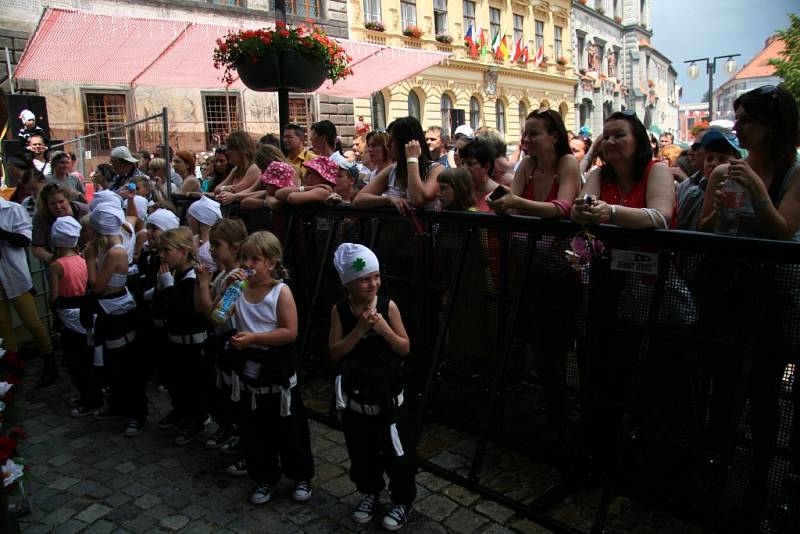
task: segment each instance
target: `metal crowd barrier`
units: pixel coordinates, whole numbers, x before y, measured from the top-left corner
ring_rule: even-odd
[[[361,242],[374,250],[381,261],[382,291],[397,302],[411,339],[412,351],[405,361],[410,409],[416,417],[421,467],[501,503],[556,532],[603,532],[624,514],[613,503],[622,495],[710,531],[782,533],[800,532],[800,386],[797,380],[800,345],[800,244],[675,231],[630,231],[606,225],[593,229],[606,248],[581,274],[570,268],[563,253],[580,228],[572,222],[490,214],[417,212],[413,218],[392,211],[313,206],[293,207],[272,214],[269,227],[281,237],[301,320],[300,347],[307,404],[315,418],[337,426],[330,384],[334,371],[327,354],[328,322],[332,305],[344,294],[332,265],[332,253],[341,241]]]

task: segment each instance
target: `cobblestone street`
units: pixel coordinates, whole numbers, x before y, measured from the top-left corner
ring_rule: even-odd
[[[54,386],[38,392],[31,387],[38,374],[38,360],[32,360],[25,380],[23,425],[30,435],[21,452],[33,467],[26,487],[31,496],[34,512],[20,521],[23,532],[94,533],[117,532],[264,532],[275,533],[302,532],[382,532],[378,513],[370,525],[358,526],[348,517],[358,498],[347,474],[348,461],[342,433],[311,421],[312,444],[317,469],[312,500],[301,505],[292,501],[287,480],[273,495],[273,502],[258,507],[246,502],[254,484],[246,477],[231,477],[223,469],[238,458],[203,449],[204,437],[185,447],[173,446],[174,432],[156,430],[154,422],[167,411],[167,394],[151,384],[148,391],[151,411],[149,425],[143,434],[133,439],[123,436],[124,421],[97,421],[90,417],[75,419],[68,417],[68,399],[75,393],[65,373]],[[428,473],[420,472],[417,478],[419,495],[405,532],[459,533],[480,532],[497,533],[519,531],[531,533],[549,532],[509,510]],[[381,513],[388,510],[388,496],[383,493]],[[206,433],[214,432],[211,424]]]

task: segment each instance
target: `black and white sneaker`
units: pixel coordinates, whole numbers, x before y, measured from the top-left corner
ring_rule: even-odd
[[[244,452],[244,448],[243,443],[240,436],[236,435],[232,440],[227,443],[223,444],[219,449],[222,454],[235,456],[240,455]]]
[[[120,419],[124,416],[115,412],[111,408],[104,408],[97,410],[94,414],[94,418],[98,420],[115,420]]]
[[[231,465],[226,468],[226,472],[230,475],[235,476],[243,476],[248,474],[248,468],[246,459],[242,459],[237,462]]]
[[[297,481],[292,494],[293,500],[299,502],[304,502],[310,499],[312,495],[312,491],[311,487],[310,482],[306,481]]]
[[[179,435],[175,438],[174,443],[179,446],[187,445],[205,431],[205,425],[201,421],[186,425],[181,431]]]
[[[271,494],[274,490],[274,486],[270,484],[259,484],[255,489],[253,493],[249,499],[250,503],[257,505],[263,504],[269,502],[271,498]]]
[[[134,437],[139,435],[143,432],[145,425],[145,419],[138,419],[134,418],[129,420],[124,433],[126,437]]]
[[[102,407],[102,404],[98,405],[90,406],[79,403],[74,405],[70,412],[70,416],[74,418],[78,418],[87,416],[97,412],[98,409]]]
[[[352,520],[359,524],[365,524],[372,520],[375,508],[377,504],[377,496],[374,494],[362,494],[360,501],[358,505],[351,515]]]
[[[383,518],[382,525],[384,529],[391,531],[396,531],[402,528],[406,524],[408,515],[410,512],[410,507],[402,504],[395,504],[391,511]]]
[[[169,429],[174,427],[183,421],[183,419],[175,410],[171,410],[167,415],[158,421],[157,426],[160,429]]]
[[[215,450],[219,449],[226,444],[229,443],[235,439],[238,439],[238,435],[232,429],[220,426],[216,432],[205,442],[205,448],[209,450]]]

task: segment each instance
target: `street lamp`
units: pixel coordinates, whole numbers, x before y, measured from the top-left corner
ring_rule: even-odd
[[[708,58],[700,58],[684,61],[684,63],[691,63],[687,69],[687,76],[692,80],[698,79],[700,73],[700,69],[696,64],[696,62],[706,61],[706,69],[709,79],[708,102],[709,106],[708,114],[709,118],[709,122],[713,120],[713,78],[716,68],[716,62],[720,59],[727,58],[724,67],[725,72],[730,76],[736,72],[737,66],[736,62],[733,58],[740,56],[742,54],[725,54],[727,55],[717,56],[712,59]]]

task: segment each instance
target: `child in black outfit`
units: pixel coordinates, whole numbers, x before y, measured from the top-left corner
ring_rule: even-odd
[[[334,264],[349,295],[332,308],[329,346],[332,359],[341,362],[340,373],[336,380],[336,407],[343,410],[343,428],[351,463],[350,477],[363,497],[351,516],[356,523],[366,523],[371,520],[384,484],[383,473],[389,476],[389,488],[393,505],[391,511],[383,518],[382,527],[394,532],[405,526],[415,495],[416,451],[408,414],[403,402],[403,371],[399,362],[409,351],[410,345],[399,310],[393,301],[377,294],[381,284],[378,259],[372,251],[362,245],[343,242],[334,254]]]

